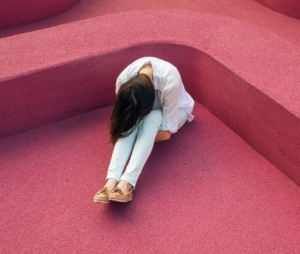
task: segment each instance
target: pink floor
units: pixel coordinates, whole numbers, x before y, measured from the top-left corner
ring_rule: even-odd
[[[1,245],[2,253],[73,253],[106,253],[110,252],[125,253],[300,253],[300,188],[250,147],[244,141],[212,115],[207,109],[197,103],[195,110],[195,121],[184,126],[179,133],[173,136],[170,141],[156,144],[152,153],[139,179],[132,202],[127,204],[101,204],[91,202],[95,193],[103,185],[112,150],[112,145],[104,145],[107,141],[107,121],[112,108],[111,106],[17,135],[1,139],[0,157],[1,161]]]
[[[215,1],[207,0],[191,1],[115,1],[81,0],[77,5],[63,13],[45,20],[0,31],[0,59],[2,63],[0,69],[0,253],[231,253],[300,253],[300,156],[300,20],[281,13],[292,13],[288,6],[276,5],[274,1],[233,0]],[[125,204],[101,204],[92,202],[94,194],[103,186],[113,147],[107,144],[108,122],[114,96],[114,82],[120,71],[130,62],[144,55],[156,56],[171,62],[178,67],[187,90],[196,101],[193,122],[186,125],[168,141],[156,144],[137,184],[132,202]],[[103,108],[88,112],[81,110],[99,106]],[[298,6],[296,1],[289,0],[285,3],[294,4]]]

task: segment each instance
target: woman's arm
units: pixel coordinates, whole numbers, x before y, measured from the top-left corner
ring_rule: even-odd
[[[170,81],[166,82],[166,86],[162,92],[163,100],[163,120],[160,127],[161,130],[168,131],[172,133],[176,133],[178,129],[178,118],[179,102],[179,98],[180,82],[169,80]]]
[[[165,141],[170,139],[171,135],[171,132],[167,131],[163,131],[161,130],[159,131],[158,132],[156,136],[155,141],[156,142]]]

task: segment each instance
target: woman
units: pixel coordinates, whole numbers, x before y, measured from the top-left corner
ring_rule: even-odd
[[[116,86],[116,96],[112,115],[110,121],[111,126],[110,131],[111,138],[110,141],[114,144],[114,148],[106,179],[106,184],[94,197],[94,202],[109,203],[110,201],[121,202],[127,202],[131,200],[137,180],[153,148],[154,142],[164,141],[170,139],[171,135],[177,132],[186,121],[191,122],[194,117],[192,113],[194,102],[190,95],[186,92],[179,73],[176,67],[169,63],[160,59],[153,57],[145,57],[137,60],[124,69],[117,79]],[[131,153],[131,156],[127,168],[122,176],[122,172]]]

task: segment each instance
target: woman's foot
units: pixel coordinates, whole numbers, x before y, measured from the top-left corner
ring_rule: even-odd
[[[111,202],[108,199],[109,194],[114,190],[118,183],[115,179],[108,179],[105,186],[98,192],[96,194],[94,197],[94,202],[107,203]]]
[[[107,203],[111,202],[110,201],[109,202],[108,197],[110,193],[110,191],[108,191],[107,187],[103,187],[99,192],[98,191],[94,197],[94,202]]]
[[[124,193],[119,187],[117,187],[109,194],[108,199],[108,201],[121,202],[127,202],[132,200],[133,192],[132,194],[133,188],[130,189],[129,192]]]
[[[127,202],[132,200],[133,192],[132,194],[133,189],[132,185],[127,182],[123,180],[121,180],[115,189],[109,194],[108,199],[109,201],[120,202]]]

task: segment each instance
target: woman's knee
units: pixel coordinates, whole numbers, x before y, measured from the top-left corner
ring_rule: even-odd
[[[160,129],[160,127],[162,119],[162,110],[160,109],[154,109],[156,110],[152,110],[147,116],[145,116],[141,122],[140,127],[141,127],[145,126],[154,128],[158,130]]]

